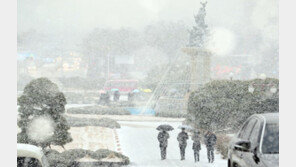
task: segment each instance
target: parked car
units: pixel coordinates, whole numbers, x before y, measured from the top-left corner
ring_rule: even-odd
[[[17,167],[49,167],[49,165],[45,155],[43,154],[42,149],[36,146],[28,144],[17,144]]]
[[[229,145],[228,152],[228,167],[279,167],[279,113],[269,113],[267,114],[256,114],[249,117],[237,134],[231,141]]]

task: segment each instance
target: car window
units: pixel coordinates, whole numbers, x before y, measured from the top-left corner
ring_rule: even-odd
[[[259,143],[260,129],[261,126],[259,121],[257,119],[256,122],[253,128],[249,137],[249,141],[251,142],[251,147],[254,148],[257,146],[258,146]]]
[[[39,160],[34,158],[28,157],[17,157],[17,167],[42,167],[42,166]]]
[[[242,136],[239,138],[246,140],[248,140],[251,132],[256,122],[256,119],[251,119],[246,127],[242,133]]]
[[[267,124],[265,128],[265,130],[263,139],[262,150],[263,154],[278,154],[279,152],[279,124]]]

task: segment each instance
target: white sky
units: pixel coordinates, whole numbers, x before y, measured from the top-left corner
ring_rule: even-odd
[[[171,21],[177,21],[181,20],[190,26],[194,20],[193,15],[197,13],[200,6],[200,0],[18,0],[18,32],[26,31],[29,29],[35,29],[42,32],[67,32],[71,31],[76,32],[82,32],[89,31],[96,27],[116,28],[127,27],[138,29],[153,22],[162,20]],[[215,26],[223,25],[224,26],[232,26],[241,24],[249,17],[245,17],[245,15],[250,16],[252,11],[253,10],[248,10],[248,5],[252,5],[253,3],[257,3],[258,0],[209,0],[207,8],[208,14],[207,18],[210,25]],[[263,2],[268,0],[259,0]]]
[[[95,28],[111,28],[118,29],[124,27],[140,30],[147,25],[160,21],[173,22],[183,21],[189,30],[194,23],[194,15],[196,15],[200,7],[200,0],[18,0],[18,33],[25,32],[33,29],[40,33],[55,36],[56,40],[67,40],[67,44],[72,44],[74,45]],[[258,47],[258,41],[263,41],[260,45],[263,50],[268,47],[269,43],[274,43],[278,41],[278,0],[208,0],[206,21],[211,30],[218,29],[223,30],[221,38],[215,40],[215,47],[222,48],[228,48],[228,51],[223,51],[224,55],[230,52],[229,48],[234,48],[235,41],[247,45],[240,47],[246,50]],[[225,43],[223,32],[227,32],[230,36],[232,41]],[[240,52],[239,48],[236,48],[238,52]]]

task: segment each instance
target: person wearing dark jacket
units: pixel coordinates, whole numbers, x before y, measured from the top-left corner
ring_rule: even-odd
[[[194,132],[192,136],[193,144],[192,148],[194,152],[194,156],[195,162],[199,161],[199,152],[201,149],[200,138],[198,132]]]
[[[213,163],[214,161],[214,147],[216,143],[217,139],[216,135],[213,133],[209,131],[205,134],[204,139],[205,137],[205,144],[207,148],[207,154],[209,163]]]
[[[100,97],[99,104],[108,105],[109,103],[110,98],[109,100],[110,97],[109,94],[107,92],[105,93],[101,93]]]
[[[113,101],[117,102],[118,100],[119,102],[120,96],[120,92],[118,90],[114,92]]]
[[[157,137],[160,144],[159,147],[160,147],[161,155],[161,160],[167,159],[166,158],[166,150],[168,143],[168,138],[170,137],[168,133],[167,132],[163,130],[164,131],[159,132],[158,137]]]
[[[185,128],[182,128],[182,132],[179,133],[177,139],[179,143],[180,152],[181,156],[181,160],[184,160],[185,158],[185,150],[187,145],[188,135],[185,131]]]

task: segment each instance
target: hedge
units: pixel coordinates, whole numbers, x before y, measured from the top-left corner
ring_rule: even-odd
[[[127,110],[122,107],[108,107],[96,105],[97,106],[88,106],[75,108],[71,108],[67,109],[67,113],[72,114],[89,114],[106,115],[130,115],[130,114]]]
[[[156,111],[155,116],[159,117],[163,117],[178,118],[185,118],[187,113],[185,112],[168,112],[170,111],[166,112],[162,111],[163,112],[157,112]]]
[[[68,123],[71,127],[76,127],[93,126],[97,126],[111,128],[120,128],[120,124],[116,121],[112,119],[108,118],[94,119],[96,118],[80,118],[68,116],[66,116],[66,119]]]
[[[84,156],[88,156],[93,159],[98,161],[97,163],[101,165],[105,165],[105,163],[109,164],[109,162],[100,161],[109,156],[114,156],[119,158],[123,161],[119,163],[113,162],[120,165],[127,165],[131,162],[130,161],[128,157],[120,153],[116,152],[106,149],[100,149],[96,151],[93,151],[81,149],[70,149],[60,153],[58,151],[51,149],[47,149],[43,151],[51,167],[68,167],[79,166],[79,161],[80,159],[86,157]]]
[[[213,131],[218,130],[226,129],[227,128],[238,129],[243,122],[250,116],[253,114],[271,112],[279,112],[279,96],[278,91],[273,94],[270,93],[270,88],[274,87],[278,88],[279,80],[275,79],[268,78],[264,80],[257,79],[245,81],[235,80],[225,80],[213,81],[205,85],[198,90],[190,94],[188,105],[188,109],[187,122],[191,123],[200,128],[204,129],[213,130]],[[254,85],[255,90],[252,94],[248,90],[250,85]]]

